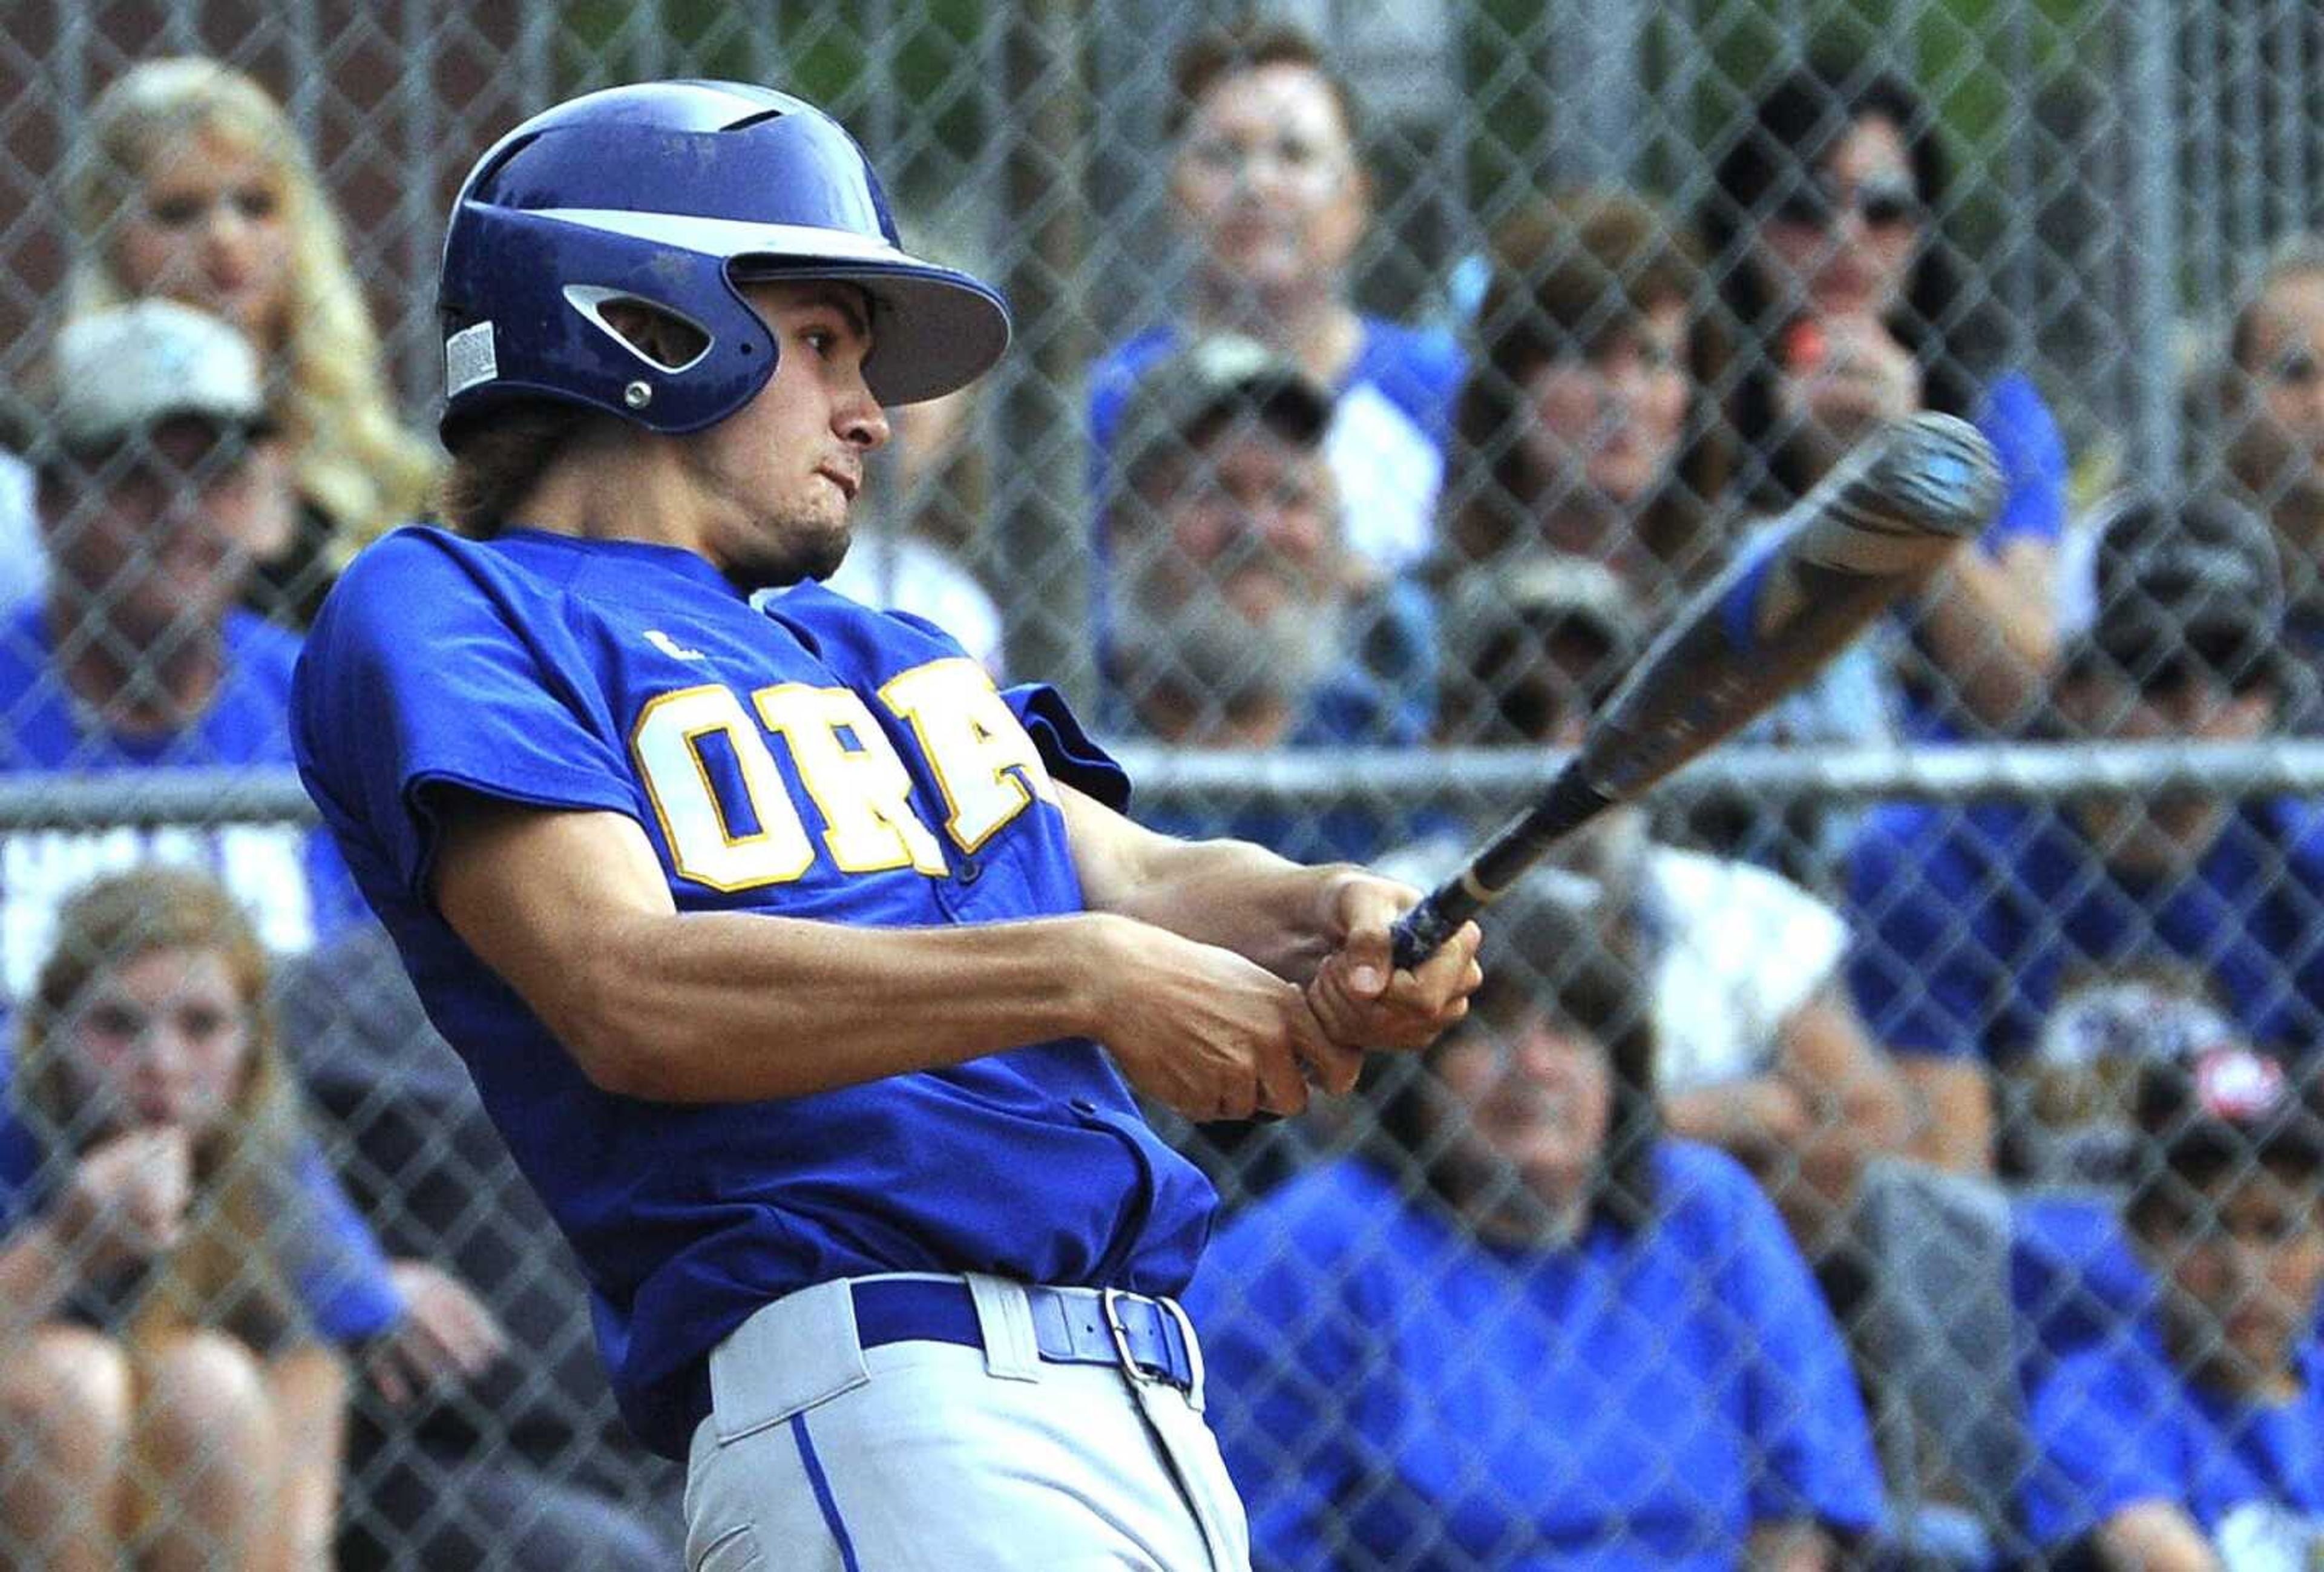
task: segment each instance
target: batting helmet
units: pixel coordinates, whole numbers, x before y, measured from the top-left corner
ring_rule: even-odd
[[[1003,300],[985,283],[905,253],[880,183],[861,148],[835,121],[803,100],[752,85],[678,80],[617,88],[586,95],[530,118],[500,139],[471,171],[450,215],[438,300],[446,336],[447,393],[441,428],[447,446],[477,414],[512,400],[546,399],[601,409],[666,435],[701,430],[742,409],[773,375],[778,347],[738,284],[758,279],[848,280],[872,299],[874,340],[863,370],[872,395],[889,406],[934,398],[964,385],[990,367],[1006,348],[1010,325]],[[651,360],[604,321],[604,306],[632,300],[691,324],[706,345],[682,366]]]

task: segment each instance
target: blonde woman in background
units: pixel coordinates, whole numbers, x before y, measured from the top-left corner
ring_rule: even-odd
[[[400,423],[382,360],[380,341],[349,259],[341,223],[320,184],[311,155],[278,103],[253,79],[210,59],[177,57],[142,63],[114,82],[94,102],[86,136],[67,163],[67,199],[78,249],[67,286],[67,316],[73,319],[140,296],[162,295],[208,310],[240,327],[267,365],[300,508],[281,551],[262,559],[247,597],[254,608],[297,628],[305,626],[330,582],[359,546],[427,507],[439,459],[434,448]]]
[[[299,1572],[329,1566],[348,1380],[337,1344],[376,1336],[382,1316],[348,1288],[381,1266],[356,1223],[323,1196],[295,1091],[264,1011],[269,964],[248,918],[217,883],[193,871],[149,867],[97,881],[67,902],[34,992],[21,1006],[14,1100],[30,1164],[0,1164],[0,1556],[9,1567],[115,1568],[126,1551],[140,1567],[209,1567]]]

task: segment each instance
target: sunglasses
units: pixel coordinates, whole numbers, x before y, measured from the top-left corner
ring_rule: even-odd
[[[1795,186],[1778,206],[1777,215],[1784,219],[1826,231],[1836,227],[1844,211],[1852,209],[1868,228],[1918,223],[1923,209],[1911,178],[1902,171],[1874,173],[1858,183],[1846,204],[1841,201],[1829,177],[1820,174]]]

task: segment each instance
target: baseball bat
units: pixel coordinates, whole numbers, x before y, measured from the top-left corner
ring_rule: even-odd
[[[1557,840],[1614,804],[1628,801],[1760,714],[1813,674],[1879,614],[1921,583],[1957,545],[1980,532],[1998,504],[2003,485],[1993,448],[1973,426],[1951,416],[1924,412],[1892,423],[1850,453],[1728,570],[1683,605],[1591,724],[1575,754],[1532,807],[1514,818],[1395,926],[1396,964],[1413,966],[1509,888]]]

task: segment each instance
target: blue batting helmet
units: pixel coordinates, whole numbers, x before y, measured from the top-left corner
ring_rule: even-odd
[[[500,139],[471,171],[450,215],[438,300],[446,335],[447,394],[441,426],[447,446],[475,415],[512,400],[546,399],[604,410],[662,434],[695,431],[729,416],[752,399],[774,372],[778,347],[737,285],[758,279],[847,280],[871,297],[874,341],[863,371],[873,396],[889,405],[927,400],[963,386],[997,362],[1010,328],[1003,300],[983,282],[905,253],[880,183],[861,148],[835,121],[802,99],[752,85],[678,80],[612,88],[578,97],[530,118]],[[650,360],[604,320],[602,307],[624,299],[648,305],[699,328],[707,345],[683,366]]]

